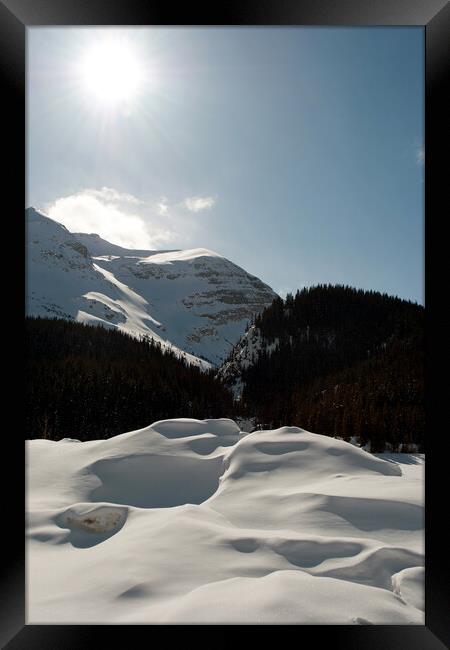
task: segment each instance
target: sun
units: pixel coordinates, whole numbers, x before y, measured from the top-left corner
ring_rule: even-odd
[[[113,108],[123,104],[130,104],[138,93],[143,80],[143,72],[138,57],[127,42],[114,39],[103,40],[89,48],[81,59],[79,69],[82,85],[88,97],[99,105],[109,108]]]

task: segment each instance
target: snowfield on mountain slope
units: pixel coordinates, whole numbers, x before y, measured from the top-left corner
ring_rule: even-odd
[[[230,419],[208,420],[175,419],[157,422],[146,428],[103,440],[80,442],[72,439],[27,441],[27,623],[287,623],[310,624],[424,624],[424,509],[423,456],[398,454],[399,462],[370,454],[350,444],[293,427],[245,434]]]
[[[111,244],[92,234],[72,234],[63,226],[30,208],[26,212],[27,242],[27,289],[26,310],[28,314],[50,317],[54,316],[122,330],[133,336],[149,336],[188,361],[205,368],[220,364],[240,338],[252,316],[270,304],[276,295],[266,284],[219,254],[204,248],[176,251],[151,251],[127,249]]]

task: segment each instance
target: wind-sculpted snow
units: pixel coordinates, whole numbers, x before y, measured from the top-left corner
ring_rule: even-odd
[[[27,525],[28,623],[206,623],[423,624],[423,457],[399,454],[399,462],[372,455],[348,443],[291,427],[245,434],[230,420],[162,420],[148,427],[109,439],[84,442],[68,439],[57,442],[41,440],[27,441]]]

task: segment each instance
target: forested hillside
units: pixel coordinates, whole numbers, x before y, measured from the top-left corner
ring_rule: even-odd
[[[205,372],[175,357],[172,353],[162,351],[158,345],[149,340],[140,341],[117,330],[89,326],[66,320],[28,317],[25,324],[26,334],[26,438],[45,438],[56,440],[67,437],[85,440],[110,437],[128,431],[144,427],[160,419],[181,417],[204,418],[225,417],[232,414],[232,397],[211,372]]]
[[[385,294],[342,286],[320,285],[275,301],[252,321],[248,331],[218,374],[220,378],[189,365],[150,340],[137,340],[115,329],[97,328],[59,319],[26,318],[26,437],[57,439],[68,437],[84,440],[108,437],[146,426],[157,420],[181,417],[206,418],[252,418],[257,427],[273,428],[285,425],[295,425],[317,433],[349,439],[355,435],[363,444],[370,441],[372,451],[383,450],[387,442],[396,450],[400,444],[418,443],[420,452],[425,450],[423,307]],[[241,386],[240,398],[236,403],[222,381]]]
[[[238,379],[242,386],[241,409],[244,414],[255,416],[257,423],[266,426],[278,426],[291,423],[319,433],[346,437],[359,436],[364,442],[370,440],[373,449],[383,448],[386,441],[395,447],[401,442],[412,442],[424,445],[425,421],[423,399],[423,342],[424,308],[416,304],[373,291],[364,291],[345,286],[320,285],[287,296],[285,300],[278,298],[254,320],[246,339],[258,342],[258,354],[249,363],[241,364]],[[234,363],[234,373],[240,364]]]

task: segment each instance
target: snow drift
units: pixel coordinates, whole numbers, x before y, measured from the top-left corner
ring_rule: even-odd
[[[350,444],[293,427],[245,434],[232,420],[202,420],[180,419],[157,422],[146,428],[109,439],[88,442],[32,440],[27,442],[27,623],[203,623],[424,624],[423,583],[423,457],[400,455],[400,463],[374,456]]]

